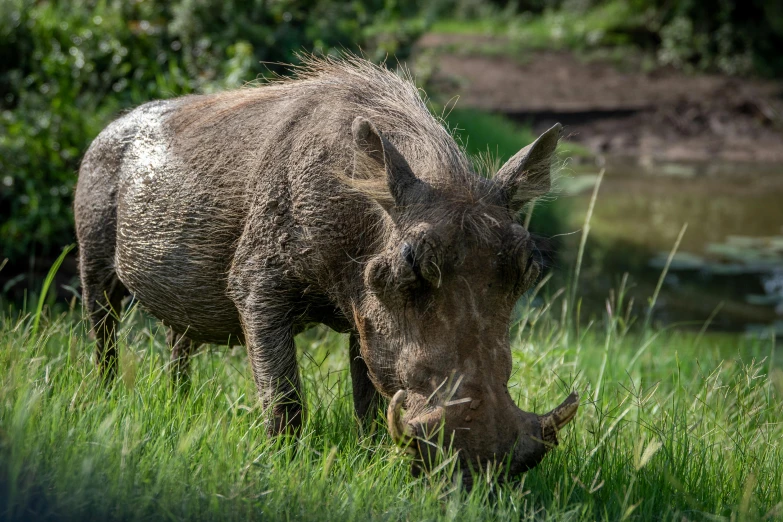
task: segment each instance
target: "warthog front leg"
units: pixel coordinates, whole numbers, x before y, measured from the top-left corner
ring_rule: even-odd
[[[303,420],[303,405],[292,325],[269,326],[265,325],[255,325],[246,328],[245,334],[248,354],[252,368],[255,382],[264,407],[268,412],[271,408],[271,416],[268,426],[268,431],[271,435],[289,433],[295,434],[300,431]]]
[[[238,305],[248,355],[251,365],[256,386],[265,411],[271,415],[266,429],[270,435],[289,433],[298,434],[303,421],[303,404],[294,337],[294,323],[291,311],[295,308],[294,300],[289,300],[284,289],[277,286],[279,279],[270,278],[274,287],[257,288],[248,292]]]

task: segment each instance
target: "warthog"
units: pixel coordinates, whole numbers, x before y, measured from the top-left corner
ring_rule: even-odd
[[[130,292],[149,311],[171,328],[175,362],[183,369],[194,344],[235,342],[245,344],[260,398],[270,413],[269,433],[296,432],[302,423],[303,411],[294,336],[315,322],[349,334],[350,369],[356,415],[362,419],[377,412],[379,395],[390,399],[387,416],[392,439],[417,452],[426,467],[434,434],[441,430],[466,465],[485,467],[489,461],[507,459],[512,474],[534,467],[557,441],[556,434],[577,412],[576,394],[543,417],[517,408],[507,389],[512,366],[508,329],[513,307],[541,271],[529,233],[517,220],[522,204],[550,189],[550,163],[562,129],[557,124],[515,155],[491,179],[480,176],[462,148],[427,108],[413,82],[358,58],[335,60],[310,60],[293,79],[211,95],[197,95],[145,104],[116,120],[99,135],[84,156],[74,199],[84,301],[96,334],[98,367],[107,378],[115,375],[117,363],[114,331],[123,296]]]

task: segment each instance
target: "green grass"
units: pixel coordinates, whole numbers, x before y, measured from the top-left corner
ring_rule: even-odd
[[[120,379],[107,389],[99,379],[92,356],[95,347],[75,298],[69,310],[56,314],[48,305],[27,315],[5,306],[0,313],[0,518],[10,520],[50,519],[61,520],[369,520],[592,520],[775,519],[783,516],[783,358],[776,356],[774,340],[668,330],[635,331],[620,290],[609,299],[605,315],[580,326],[569,319],[575,313],[564,299],[573,292],[550,286],[536,299],[521,302],[511,334],[514,369],[509,389],[521,409],[542,413],[559,403],[572,388],[579,390],[583,402],[575,420],[562,434],[560,446],[517,482],[500,484],[494,476],[482,477],[469,493],[453,478],[453,462],[422,478],[411,477],[409,458],[392,445],[381,413],[370,432],[362,432],[353,417],[347,363],[347,338],[322,328],[310,330],[297,338],[308,413],[301,438],[268,438],[244,350],[214,346],[195,357],[189,394],[172,388],[166,366],[169,357],[162,328],[134,307],[126,311],[119,331]],[[523,128],[492,116],[465,111],[449,115],[474,140],[467,145],[473,152],[497,142],[495,153],[502,159],[533,139]]]
[[[595,5],[587,9],[571,8],[556,10],[547,10],[538,15],[509,13],[499,10],[481,17],[444,19],[436,21],[430,29],[430,33],[450,37],[438,46],[440,50],[457,54],[507,58],[523,64],[533,58],[532,51],[569,51],[582,60],[609,62],[623,70],[654,70],[657,66],[657,57],[651,47],[653,43],[646,14],[632,8],[628,2],[615,1]]]
[[[91,357],[94,347],[78,308],[53,317],[44,312],[37,335],[32,335],[32,318],[5,309],[0,328],[0,508],[3,519],[122,519],[233,520],[260,519],[309,520],[482,520],[537,519],[618,520],[628,516],[635,519],[711,519],[711,515],[744,520],[783,517],[783,413],[783,373],[779,357],[775,367],[773,341],[659,330],[651,338],[627,333],[628,319],[609,314],[583,330],[564,327],[561,312],[564,292],[547,297],[534,308],[520,307],[523,323],[511,329],[514,365],[510,391],[523,409],[541,412],[557,404],[572,386],[580,391],[583,402],[575,422],[565,430],[559,447],[519,483],[500,485],[493,479],[483,480],[469,493],[456,486],[447,469],[416,480],[410,475],[408,458],[392,446],[380,415],[374,434],[361,435],[353,418],[347,369],[347,339],[320,328],[297,338],[310,415],[299,440],[267,438],[243,350],[214,347],[195,357],[191,392],[185,395],[171,389],[165,367],[168,355],[161,329],[135,309],[126,314],[120,331],[121,377],[109,390],[101,385]]]
[[[634,27],[639,23],[639,15],[634,12],[627,2],[616,1],[602,4],[583,11],[578,9],[566,9],[555,11],[546,11],[537,17],[526,14],[509,14],[500,11],[493,15],[468,19],[444,19],[435,22],[430,30],[435,33],[448,34],[504,37],[514,43],[514,51],[521,49],[583,49],[608,45],[627,45],[631,43],[624,34],[627,29]]]

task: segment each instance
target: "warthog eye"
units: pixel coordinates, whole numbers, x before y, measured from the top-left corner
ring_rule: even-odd
[[[440,288],[443,275],[441,271],[442,262],[439,249],[437,247],[437,237],[423,225],[408,232],[408,238],[395,247],[380,254],[370,261],[365,270],[365,283],[375,294],[390,297],[395,294],[399,297],[409,298],[411,294],[427,288]]]
[[[402,244],[400,250],[401,259],[408,269],[414,273],[418,280],[429,285],[434,288],[440,288],[444,274],[442,270],[444,262],[442,244],[438,234],[430,225],[422,223],[407,230],[407,238]]]
[[[420,279],[416,267],[414,251],[410,244],[406,243],[402,247],[400,257],[396,259],[387,255],[381,255],[370,261],[365,270],[365,282],[372,291],[379,295],[387,295],[391,291],[396,291],[417,286]]]
[[[439,251],[435,245],[435,241],[424,234],[420,234],[418,240],[415,245],[407,241],[402,244],[401,251],[401,258],[410,270],[415,274],[416,278],[431,285],[436,288],[440,288],[442,276],[441,268],[442,262],[439,255]]]
[[[503,279],[508,282],[508,289],[515,295],[519,295],[526,291],[531,281],[531,270],[534,263],[540,263],[540,253],[538,259],[534,254],[536,250],[528,232],[519,225],[515,225],[505,243],[505,247],[501,253],[503,261]]]
[[[415,271],[417,271],[417,265],[412,245],[408,242],[404,242],[401,249],[401,255],[403,260]]]
[[[419,257],[420,253],[412,244],[406,241],[402,245],[400,252],[400,256],[403,263],[400,268],[400,272],[408,272],[408,274],[412,274],[416,281],[419,285],[427,279],[422,273],[422,261]]]

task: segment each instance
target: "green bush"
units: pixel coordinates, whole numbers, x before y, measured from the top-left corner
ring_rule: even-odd
[[[331,54],[344,50],[362,51],[369,59],[380,60],[389,55],[404,55],[427,24],[416,0],[369,0],[346,2],[331,0],[216,0],[138,1],[84,0],[66,1],[0,0],[0,145],[0,258],[9,257],[13,267],[32,257],[48,257],[73,240],[71,200],[80,158],[99,131],[123,110],[149,100],[237,86],[267,72],[282,69],[277,63],[295,63],[297,51]]]
[[[648,51],[657,64],[688,70],[716,71],[731,74],[757,74],[767,76],[779,76],[783,70],[783,3],[779,0],[499,0],[434,0],[438,7],[437,12],[445,19],[437,24],[436,30],[448,32],[479,32],[509,36],[524,48],[564,48],[580,50],[610,47],[634,47]]]
[[[669,2],[665,0],[635,0],[632,4],[637,12],[645,15],[643,19],[646,27],[661,39],[657,57],[661,63],[707,70],[717,70],[731,74],[741,74],[755,72],[770,76],[783,73],[783,56],[780,51],[783,46],[783,4],[778,0],[681,0],[677,2]]]

